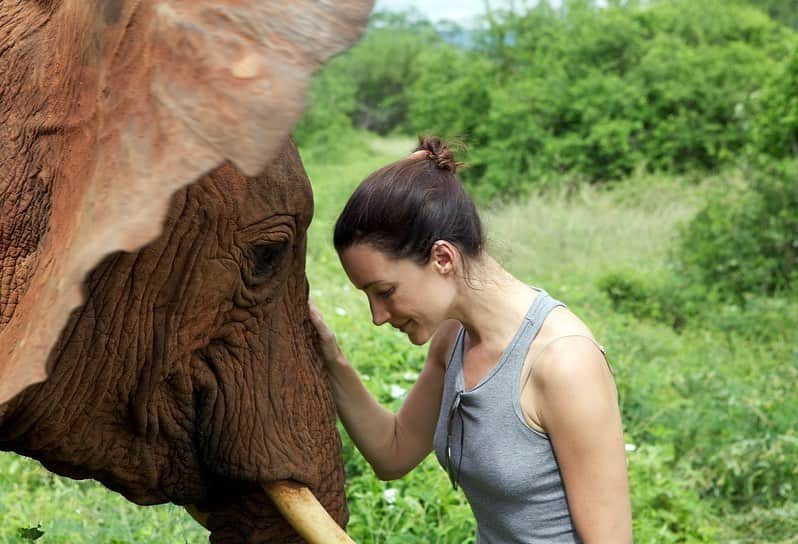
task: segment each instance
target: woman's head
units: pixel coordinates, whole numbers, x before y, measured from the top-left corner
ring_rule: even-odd
[[[484,247],[482,226],[474,204],[456,175],[457,163],[451,150],[437,137],[427,137],[420,140],[415,152],[409,157],[386,166],[369,175],[353,193],[337,221],[334,233],[334,244],[339,254],[353,245],[366,243],[395,259],[407,258],[424,265],[429,261],[433,244],[440,240],[450,242],[466,257],[479,257]]]

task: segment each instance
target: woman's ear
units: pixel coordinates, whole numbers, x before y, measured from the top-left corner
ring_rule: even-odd
[[[443,275],[447,275],[454,272],[459,256],[459,249],[453,244],[444,240],[438,240],[433,245],[431,251],[431,256],[430,260],[436,271]]]

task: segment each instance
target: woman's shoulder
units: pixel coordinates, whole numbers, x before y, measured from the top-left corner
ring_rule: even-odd
[[[542,339],[552,341],[560,337],[577,336],[586,336],[593,340],[593,335],[589,327],[574,313],[566,305],[559,305],[554,307],[544,321],[538,336]]]
[[[557,323],[545,337],[533,356],[533,361],[528,361],[524,376],[521,402],[523,411],[534,427],[550,434],[552,422],[551,411],[564,412],[564,406],[578,398],[582,404],[597,407],[608,401],[616,402],[617,398],[611,369],[600,344],[595,340],[588,327],[565,308],[557,308],[558,316],[551,316]]]
[[[603,379],[612,374],[602,346],[596,339],[587,325],[569,309],[561,306],[554,309],[544,323],[539,345],[534,351],[534,360],[530,369],[533,383],[538,389],[568,384],[575,388],[589,387],[599,379]]]
[[[541,380],[573,379],[585,375],[584,371],[589,368],[589,371],[602,371],[606,364],[603,347],[596,339],[588,326],[566,306],[558,306],[552,310],[545,320],[534,345],[528,354],[527,369],[535,378],[539,386]]]

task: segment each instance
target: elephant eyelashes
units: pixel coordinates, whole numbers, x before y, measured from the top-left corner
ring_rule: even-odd
[[[274,275],[278,271],[288,249],[289,245],[287,242],[278,242],[280,243],[261,244],[253,246],[249,252],[252,275],[255,281],[267,279]]]

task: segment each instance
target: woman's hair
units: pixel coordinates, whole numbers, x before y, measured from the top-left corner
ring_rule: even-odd
[[[418,147],[409,157],[390,164],[372,173],[362,182],[351,196],[336,223],[334,231],[334,246],[339,253],[355,244],[366,243],[394,258],[409,258],[421,265],[429,262],[432,245],[438,240],[445,240],[455,245],[467,256],[476,257],[482,252],[484,245],[482,225],[473,202],[456,174],[457,168],[463,164],[456,162],[453,152],[437,137],[419,137]]]

